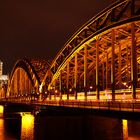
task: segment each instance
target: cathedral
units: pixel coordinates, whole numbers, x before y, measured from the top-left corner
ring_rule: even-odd
[[[6,90],[8,85],[8,75],[3,75],[3,63],[0,59],[0,97],[2,93],[3,94]]]

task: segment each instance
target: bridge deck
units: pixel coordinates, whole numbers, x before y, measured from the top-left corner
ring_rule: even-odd
[[[0,101],[1,103],[3,102],[7,102],[23,104],[27,104],[41,106],[47,105],[56,106],[60,106],[69,107],[80,108],[91,109],[106,110],[119,111],[136,112],[140,112],[140,102],[139,100],[127,101],[129,100],[123,101],[109,101],[105,100],[101,101],[88,101],[72,100],[53,100],[37,101],[23,101],[25,102],[21,101],[20,102],[18,101],[9,101],[11,100],[7,101],[2,100]]]

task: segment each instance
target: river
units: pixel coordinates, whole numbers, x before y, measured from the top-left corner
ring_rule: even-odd
[[[21,112],[23,113],[15,114],[17,115],[13,114],[6,116],[1,115],[0,118],[0,140],[140,140],[140,121],[138,120],[130,120],[113,118],[109,117],[105,117],[94,115],[73,115],[69,116],[63,115],[39,115],[34,116],[32,115],[33,114]]]

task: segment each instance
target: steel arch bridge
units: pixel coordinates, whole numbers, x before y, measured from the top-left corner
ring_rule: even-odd
[[[80,100],[113,99],[111,100],[122,99],[133,99],[140,98],[140,29],[140,0],[119,0],[105,9],[100,13],[91,19],[76,32],[60,51],[55,58],[50,64],[46,61],[41,62],[36,60],[37,61],[20,60],[16,63],[13,69],[7,94],[8,97],[13,98],[18,97],[25,96],[29,99],[31,98],[31,94],[39,93],[40,95],[44,97],[48,100],[63,99],[72,100],[76,99]],[[28,83],[27,85],[26,80]]]
[[[7,97],[10,98],[15,98],[19,99],[20,98],[29,99],[29,101],[32,97],[32,95],[37,96],[37,95],[39,92],[39,86],[41,83],[42,79],[43,79],[48,68],[50,64],[49,65],[48,61],[43,60],[29,59],[31,60],[23,59],[22,60],[18,60],[15,65],[12,71],[11,75],[7,92]]]

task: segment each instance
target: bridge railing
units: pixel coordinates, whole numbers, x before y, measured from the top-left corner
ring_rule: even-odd
[[[26,101],[22,102],[24,101],[10,100],[6,100],[2,99],[4,100],[0,100],[0,102],[12,102],[21,103],[37,105],[44,105],[59,106],[74,107],[78,108],[93,109],[111,110],[122,111],[123,111],[140,112],[140,100],[120,100],[116,101],[106,100],[94,100],[96,101],[90,100],[86,100],[88,101],[82,100],[53,100],[37,101],[38,100],[34,101],[33,100],[31,101]]]
[[[123,111],[140,112],[140,101],[80,101],[76,100],[78,101],[72,100],[49,100],[41,102],[37,101],[32,101],[32,104],[41,105],[45,105],[58,106],[73,107],[80,108],[91,109],[106,110],[110,110]]]
[[[74,107],[80,108],[95,109],[109,110],[126,111],[136,112],[140,112],[140,101],[82,101],[76,100],[78,101],[72,100],[46,100],[48,101],[40,102],[36,102],[36,104],[47,105],[59,106]]]

